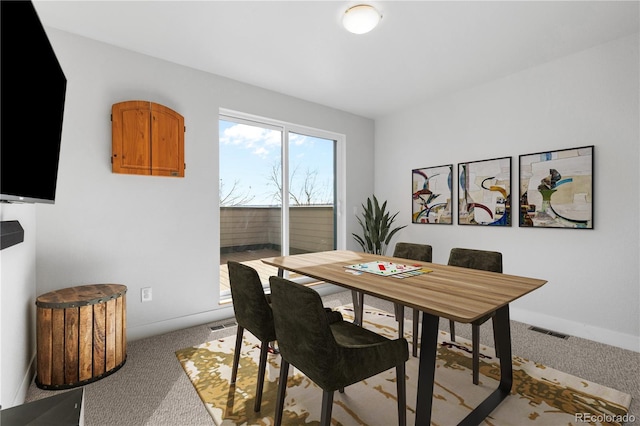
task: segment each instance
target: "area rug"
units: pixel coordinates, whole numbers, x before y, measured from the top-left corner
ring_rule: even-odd
[[[631,401],[630,395],[544,366],[529,360],[513,356],[514,382],[511,394],[484,420],[486,425],[559,425],[594,424],[614,425],[623,423]],[[257,414],[253,410],[260,342],[248,332],[245,332],[236,386],[230,386],[235,335],[177,351],[176,355],[216,425],[273,425],[280,358],[278,354],[269,354],[261,411]],[[457,424],[498,386],[500,372],[499,363],[492,348],[482,346],[480,360],[480,384],[472,385],[471,341],[458,337],[451,343],[449,333],[440,330],[431,425],[441,426]],[[346,388],[344,393],[335,392],[331,425],[368,425],[372,426],[397,424],[395,370],[391,369],[371,378]],[[283,425],[316,425],[320,419],[322,391],[299,371],[291,367],[288,380]],[[397,323],[392,315],[384,311],[365,307],[364,326],[390,338],[397,337]],[[407,424],[414,424],[418,359],[410,356],[406,366],[407,382]],[[346,319],[353,319],[353,310],[350,304],[338,308]],[[405,330],[411,330],[411,321],[406,321]],[[411,342],[410,333],[404,335]]]

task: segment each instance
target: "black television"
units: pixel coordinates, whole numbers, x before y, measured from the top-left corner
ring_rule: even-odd
[[[31,1],[9,1],[1,0],[0,5],[0,197],[1,202],[46,203],[53,204],[55,200],[66,89],[66,78],[35,9]]]

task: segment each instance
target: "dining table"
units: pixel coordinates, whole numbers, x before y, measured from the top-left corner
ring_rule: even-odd
[[[415,425],[430,425],[436,364],[439,319],[443,318],[463,323],[471,323],[488,315],[495,315],[495,345],[499,348],[500,370],[500,380],[496,389],[457,424],[464,425],[478,425],[510,394],[513,378],[509,307],[511,302],[543,286],[547,280],[507,274],[378,255],[348,250],[332,250],[327,251],[263,258],[261,262],[278,268],[278,275],[283,277],[285,270],[344,288],[373,296],[423,312],[421,333],[415,419]],[[399,272],[391,267],[399,266]],[[470,379],[469,386],[475,386]]]

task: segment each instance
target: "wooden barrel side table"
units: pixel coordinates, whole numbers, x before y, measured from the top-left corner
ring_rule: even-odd
[[[41,295],[36,299],[37,313],[37,367],[36,384],[39,388],[53,390],[66,389],[85,385],[113,373],[123,366],[126,360],[126,286],[118,284],[92,284],[58,290]]]

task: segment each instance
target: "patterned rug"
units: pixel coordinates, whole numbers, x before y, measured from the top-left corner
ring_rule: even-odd
[[[564,373],[526,359],[513,356],[514,381],[512,392],[484,422],[488,425],[535,425],[622,424],[631,401],[630,395]],[[279,355],[269,354],[261,413],[253,412],[259,350],[259,342],[249,332],[245,332],[236,386],[229,386],[233,356],[235,335],[177,351],[176,355],[214,421],[216,425],[268,425],[273,423],[280,359]],[[471,342],[459,337],[451,343],[449,334],[441,330],[438,341],[438,356],[435,377],[432,425],[444,426],[457,423],[497,387],[499,380],[499,363],[492,348],[482,346],[480,360],[480,384],[472,385]],[[343,394],[336,392],[334,396],[332,425],[391,425],[397,423],[395,370],[391,369],[369,379],[348,387]],[[306,425],[317,424],[320,418],[322,391],[297,370],[292,368],[289,374],[283,425]],[[390,338],[397,336],[397,324],[392,314],[367,307],[364,318],[364,326]],[[406,366],[407,382],[407,424],[414,424],[418,359],[410,356]],[[354,317],[350,304],[339,308],[346,320]],[[412,330],[411,321],[406,321],[405,330]],[[411,342],[411,336],[406,332],[407,341]]]

